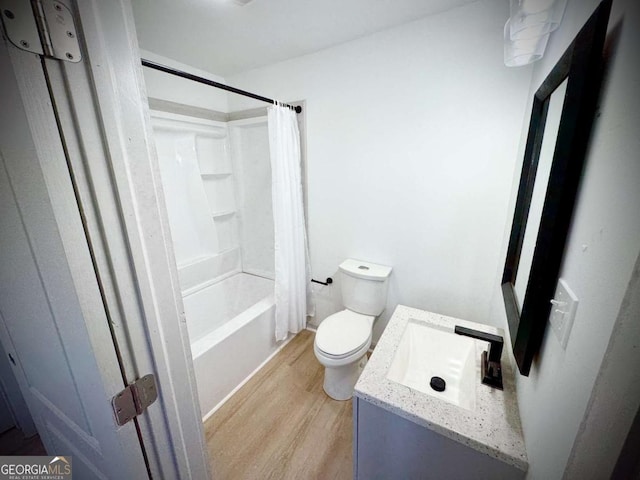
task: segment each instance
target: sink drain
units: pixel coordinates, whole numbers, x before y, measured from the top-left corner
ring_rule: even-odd
[[[435,376],[431,378],[430,383],[431,388],[436,391],[440,392],[444,391],[446,387],[446,383],[445,380],[440,377],[436,376]]]

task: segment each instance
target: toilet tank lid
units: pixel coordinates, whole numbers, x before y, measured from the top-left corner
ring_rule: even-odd
[[[393,268],[391,267],[353,259],[347,259],[341,263],[339,267],[342,272],[352,276],[365,279],[379,281],[383,281],[388,278]]]

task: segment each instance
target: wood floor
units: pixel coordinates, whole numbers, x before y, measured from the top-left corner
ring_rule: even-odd
[[[305,330],[299,334],[210,418],[205,422],[205,432],[214,478],[233,480],[256,479],[352,479],[352,401],[336,401],[328,397],[322,389],[323,369],[314,356],[313,349],[314,333]]]

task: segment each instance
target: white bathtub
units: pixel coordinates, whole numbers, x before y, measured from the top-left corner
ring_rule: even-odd
[[[271,357],[284,342],[275,342],[275,329],[274,282],[265,278],[239,273],[185,296],[184,302],[200,405],[204,420],[208,417],[267,360]]]

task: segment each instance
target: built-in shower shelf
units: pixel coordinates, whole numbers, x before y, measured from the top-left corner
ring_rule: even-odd
[[[236,214],[236,211],[234,210],[228,210],[226,211],[216,212],[212,214],[213,219],[214,218],[217,218],[229,216]]]

